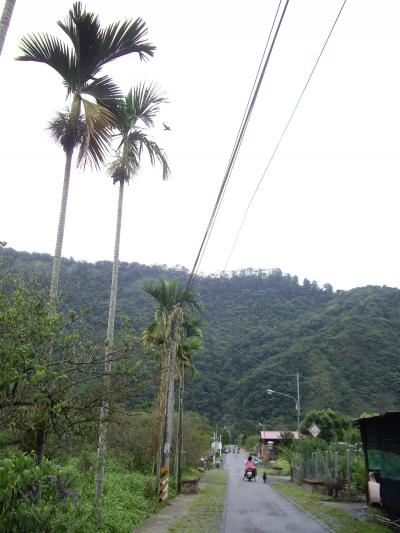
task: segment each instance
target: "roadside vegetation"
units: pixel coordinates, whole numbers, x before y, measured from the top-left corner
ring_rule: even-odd
[[[119,324],[113,347],[113,369],[107,394],[110,407],[108,418],[108,458],[105,473],[101,520],[94,499],[97,457],[98,413],[104,396],[103,377],[104,345],[91,336],[86,323],[89,311],[81,314],[67,310],[49,314],[48,284],[42,276],[30,274],[20,276],[10,273],[4,265],[0,265],[0,353],[2,364],[0,386],[0,530],[27,533],[34,531],[55,532],[130,531],[160,507],[157,498],[156,459],[150,444],[157,427],[157,412],[154,398],[160,383],[160,355],[156,347],[144,348],[135,320],[125,318]],[[207,453],[211,439],[211,430],[204,417],[187,411],[181,414],[184,431],[185,467],[188,476],[193,476],[200,458]],[[175,450],[177,439],[177,415],[173,419],[172,446]],[[175,487],[173,478],[168,497],[174,497]],[[45,450],[41,439],[45,428],[46,444]]]
[[[391,530],[377,523],[371,523],[363,522],[353,517],[344,510],[333,508],[323,504],[327,498],[321,495],[304,490],[295,484],[286,482],[274,481],[272,486],[297,504],[326,525],[336,533],[383,533]]]

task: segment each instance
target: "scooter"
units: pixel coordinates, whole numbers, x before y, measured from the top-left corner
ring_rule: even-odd
[[[253,480],[256,481],[256,477],[255,472],[254,470],[247,470],[245,474],[243,479],[249,481],[249,482]]]

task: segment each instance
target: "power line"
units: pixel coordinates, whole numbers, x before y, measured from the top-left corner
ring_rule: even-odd
[[[278,34],[289,2],[289,0],[286,1],[273,37],[268,53],[266,53],[272,32],[278,15],[282,0],[280,0],[268,38],[267,42],[253,86],[251,93],[234,145],[220,189],[210,218],[191,272],[187,285],[188,286],[192,283],[201,262],[216,220],[229,180],[236,159],[253,109],[255,104],[262,81]]]
[[[249,210],[256,195],[267,172],[283,139],[304,94],[307,88],[322,55],[341,14],[347,0],[344,0],[342,5],[328,35],[320,52],[314,65],[304,86],[288,120],[278,141],[275,147],[264,171],[248,204],[244,214],[233,244],[221,275],[225,272],[231,258],[246,218]]]

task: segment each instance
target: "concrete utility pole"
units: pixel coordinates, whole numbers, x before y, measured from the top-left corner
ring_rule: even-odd
[[[296,374],[297,384],[297,401],[296,405],[297,411],[297,424],[298,438],[300,438],[300,390],[299,377],[299,373],[297,370]]]

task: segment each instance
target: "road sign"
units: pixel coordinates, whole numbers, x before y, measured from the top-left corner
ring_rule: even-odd
[[[309,432],[315,437],[316,437],[320,434],[321,430],[320,429],[317,425],[318,424],[313,423],[308,429]]]

